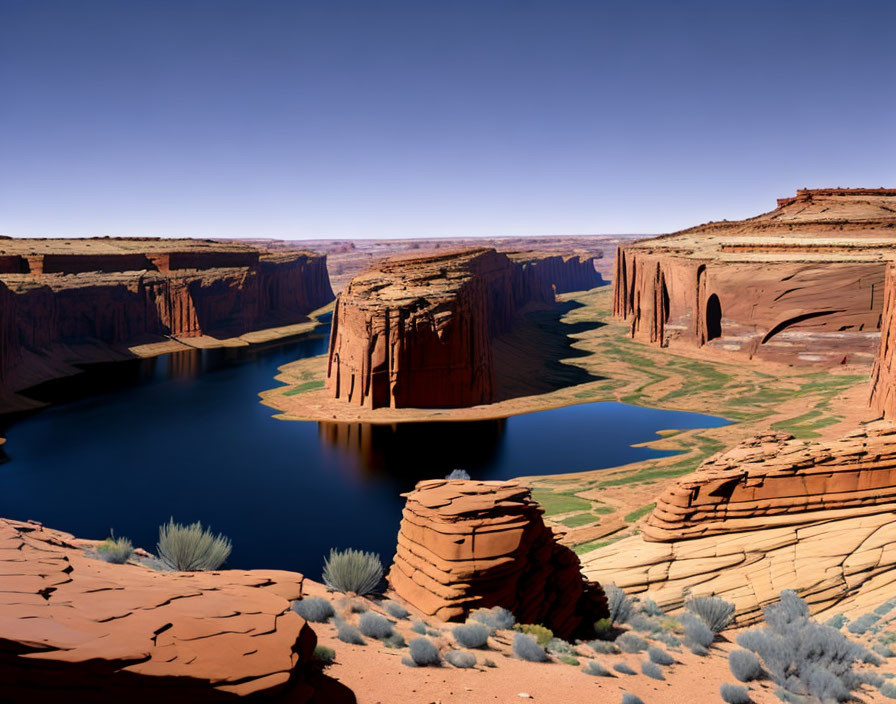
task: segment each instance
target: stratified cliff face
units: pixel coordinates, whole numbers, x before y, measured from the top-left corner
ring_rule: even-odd
[[[397,595],[424,613],[444,620],[461,619],[475,608],[501,606],[514,612],[518,622],[544,624],[560,637],[568,638],[581,627],[607,615],[605,594],[598,584],[583,581],[576,554],[558,542],[541,518],[543,511],[531,498],[529,489],[512,483],[453,480],[420,481],[408,497],[398,538],[397,553],[388,578]]]
[[[630,592],[646,592],[664,607],[680,607],[687,589],[696,594],[715,594],[735,603],[740,623],[758,619],[763,606],[776,601],[782,589],[796,589],[816,613],[831,609],[858,615],[891,597],[896,583],[896,425],[879,420],[832,442],[803,442],[781,434],[761,435],[705,462],[696,472],[677,481],[658,499],[656,509],[644,525],[640,534],[583,556],[584,572],[591,579],[610,580]]]
[[[602,286],[606,283],[595,267],[596,257],[589,255],[563,255],[543,253],[523,252],[507,254],[512,260],[526,267],[534,268],[539,277],[549,282],[556,293],[563,293],[588,290],[597,287]]]
[[[86,555],[83,542],[63,533],[32,524],[0,519],[0,670],[4,701],[52,701],[67,699],[95,702],[205,702],[232,701],[239,696],[269,694],[289,687],[289,701],[308,702],[315,693],[302,674],[310,664],[317,639],[309,625],[291,609],[290,601],[303,597],[303,576],[282,571],[160,572],[136,563],[112,564]]]
[[[509,330],[518,310],[527,303],[554,301],[552,286],[531,267],[518,264],[490,248],[419,257],[397,257],[384,261],[378,268],[355,277],[338,298],[332,322],[327,381],[327,387],[335,398],[368,408],[389,407],[465,407],[493,401],[494,387],[491,339]]]
[[[743,221],[715,223],[618,248],[614,286],[614,315],[630,321],[632,336],[657,344],[695,346],[775,360],[813,362],[871,361],[877,348],[883,303],[883,283],[887,254],[896,240],[896,190],[832,189],[799,192],[795,198],[781,199],[776,211]]]
[[[298,322],[308,313],[332,300],[325,258],[310,253],[266,254],[246,247],[188,240],[1,240],[0,260],[6,273],[0,274],[0,329],[4,333],[0,350],[0,386],[16,391],[54,376],[54,369],[72,363],[96,361],[101,348],[121,349],[166,337],[194,337],[200,335],[237,335],[256,329]]]
[[[886,419],[896,420],[896,266],[892,262],[887,268],[881,331],[881,340],[872,375],[871,407]]]

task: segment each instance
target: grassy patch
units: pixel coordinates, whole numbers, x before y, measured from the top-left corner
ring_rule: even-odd
[[[321,380],[317,380],[313,381],[307,381],[286,391],[281,395],[285,396],[291,396],[307,392],[324,388],[325,382]]]
[[[535,489],[532,493],[533,498],[539,503],[547,515],[551,515],[567,513],[575,511],[587,511],[591,509],[592,505],[590,501],[577,497],[571,493],[557,492],[545,490]]]
[[[651,503],[628,514],[624,517],[625,523],[633,523],[649,513],[656,507],[656,503]]]
[[[597,540],[579,544],[573,547],[574,552],[578,555],[581,555],[589,552],[609,545],[616,542],[622,538],[622,536],[614,538]]]

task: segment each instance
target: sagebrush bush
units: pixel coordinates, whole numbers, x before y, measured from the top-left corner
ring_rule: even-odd
[[[681,621],[686,639],[689,641],[689,645],[696,645],[704,649],[708,649],[715,639],[715,634],[710,628],[702,619],[687,613],[682,615]]]
[[[515,634],[513,642],[513,652],[520,659],[533,662],[543,662],[549,659],[545,650],[532,636],[525,633],[519,632]]]
[[[728,704],[749,704],[751,700],[748,690],[745,687],[727,683],[723,683],[720,688],[720,694],[722,699]]]
[[[335,613],[333,607],[327,600],[319,597],[312,597],[299,600],[292,603],[292,609],[307,621],[314,623],[326,623]]]
[[[891,699],[896,699],[896,686],[891,682],[885,682],[880,685],[879,690],[882,695]]]
[[[754,653],[748,650],[734,650],[729,653],[729,666],[732,673],[736,679],[742,682],[749,682],[758,679],[762,674],[762,667],[760,661]]]
[[[231,553],[232,542],[222,534],[214,535],[210,529],[203,530],[201,523],[197,522],[188,526],[178,524],[171,518],[168,523],[160,526],[157,547],[158,556],[165,566],[172,570],[185,571],[216,570],[224,563]]]
[[[863,661],[874,662],[873,655],[862,646],[851,641],[839,630],[818,623],[810,618],[807,605],[794,591],[786,590],[781,593],[781,602],[765,607],[764,612],[765,626],[741,633],[737,638],[738,645],[757,654],[761,660],[768,675],[781,691],[792,698],[807,697],[822,701],[845,701],[851,697],[851,692],[872,679],[869,675],[854,671],[852,666]]]
[[[490,629],[483,624],[475,623],[455,626],[452,631],[455,640],[461,647],[473,649],[482,648],[486,647],[490,633]]]
[[[832,627],[839,630],[848,622],[848,620],[843,613],[838,613],[825,622],[825,625]]]
[[[445,478],[448,480],[469,480],[471,477],[467,471],[463,469],[453,469]]]
[[[887,614],[895,608],[896,608],[896,598],[892,598],[875,608],[873,613],[879,616],[883,616]]]
[[[685,603],[685,608],[702,620],[713,633],[719,633],[729,625],[733,617],[735,606],[719,597],[711,596],[698,596],[689,598]]]
[[[615,639],[615,643],[623,652],[630,653],[636,653],[644,651],[649,647],[649,643],[643,638],[631,632],[625,632]]]
[[[359,626],[360,630],[363,635],[381,640],[388,638],[393,634],[393,628],[391,623],[383,615],[369,611],[361,615],[359,622]]]
[[[116,564],[123,564],[127,562],[134,550],[132,542],[126,538],[115,538],[114,534],[96,546],[96,551],[98,556],[105,561]]]
[[[652,598],[646,598],[639,602],[639,610],[644,614],[648,616],[660,617],[665,615],[664,611],[659,606]]]
[[[592,660],[587,662],[582,671],[589,675],[603,677],[612,677],[612,674],[598,662]]]
[[[613,665],[613,670],[622,674],[630,675],[634,675],[637,673],[630,666],[623,662],[620,662]]]
[[[655,680],[666,680],[659,666],[655,663],[648,660],[641,663],[641,673]]]
[[[399,620],[402,620],[410,616],[410,612],[399,603],[392,601],[387,601],[383,603],[384,610],[391,616]]]
[[[850,632],[857,635],[862,635],[881,618],[877,614],[871,613],[866,613],[848,624],[847,629]]]
[[[653,638],[671,648],[678,648],[681,644],[680,640],[673,634],[666,631],[654,634]]]
[[[615,654],[620,652],[619,647],[612,642],[598,639],[598,640],[589,641],[588,646],[592,648],[597,654]]]
[[[383,642],[388,648],[395,649],[403,649],[407,644],[403,636],[399,632],[394,632],[383,640]]]
[[[437,647],[427,638],[421,637],[410,640],[409,649],[411,658],[417,666],[434,666],[440,664],[441,659]]]
[[[515,616],[508,609],[498,606],[491,608],[480,608],[473,611],[469,614],[469,619],[483,624],[492,630],[505,630],[513,628],[516,623]]]
[[[576,653],[574,647],[568,642],[562,639],[554,637],[547,643],[546,648],[550,653],[571,655]]]
[[[882,643],[877,643],[872,646],[873,652],[880,656],[884,658],[890,658],[894,657],[894,652],[889,646]]]
[[[466,669],[474,667],[476,664],[476,658],[474,654],[469,652],[458,650],[451,650],[444,654],[444,659],[456,668]]]
[[[513,628],[518,632],[530,635],[535,638],[538,644],[544,648],[554,636],[551,630],[539,624],[518,624]]]
[[[622,699],[621,704],[645,704],[642,699],[637,696],[633,694],[628,693],[624,693]]]
[[[427,635],[427,626],[425,622],[419,620],[412,622],[411,629],[414,632],[421,635]]]
[[[337,638],[341,641],[351,644],[360,645],[365,645],[366,643],[358,629],[350,624],[343,622],[339,622],[337,629]]]
[[[675,662],[674,658],[663,650],[655,646],[651,646],[648,650],[648,656],[650,660],[658,665],[666,666],[671,665]]]
[[[330,554],[325,561],[322,575],[325,584],[333,589],[343,592],[353,592],[360,595],[373,593],[378,589],[383,577],[383,566],[378,554],[351,549],[340,551],[332,548]]]
[[[658,633],[664,629],[658,619],[646,616],[640,613],[636,613],[629,619],[628,624],[630,627],[641,632],[648,633]]]
[[[634,610],[634,604],[631,598],[612,582],[603,588],[607,598],[610,622],[613,624],[622,624],[627,622],[631,616]]]

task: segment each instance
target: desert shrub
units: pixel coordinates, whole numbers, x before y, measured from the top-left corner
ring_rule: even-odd
[[[689,598],[685,603],[685,608],[698,617],[716,634],[725,629],[731,622],[735,609],[734,605],[719,597],[711,596],[698,596]]]
[[[489,628],[493,631],[498,630],[504,630],[513,628],[516,623],[515,617],[508,609],[498,606],[491,608],[480,608],[473,611],[469,614],[469,619],[481,623]]]
[[[391,601],[387,601],[383,603],[383,608],[389,615],[398,620],[402,620],[410,616],[410,612],[397,602]]]
[[[644,615],[657,617],[666,615],[663,611],[653,599],[646,598],[639,602],[639,609]]]
[[[351,644],[360,645],[365,645],[365,642],[361,634],[357,628],[345,622],[340,622],[337,627],[337,638],[341,641]]]
[[[394,632],[383,640],[383,642],[386,647],[393,649],[403,649],[407,644],[403,636],[399,632]]]
[[[119,564],[123,564],[127,562],[134,550],[132,542],[126,538],[115,538],[114,534],[96,546],[96,550],[98,557],[109,563]]]
[[[610,641],[598,640],[600,639],[588,642],[588,646],[597,653],[602,654],[615,654],[620,652],[620,648]]]
[[[725,683],[720,686],[720,694],[723,700],[728,704],[749,704],[751,700],[748,690],[743,686]]]
[[[589,675],[603,677],[612,677],[612,674],[598,662],[592,660],[587,662],[583,670],[583,672]]]
[[[893,699],[896,699],[896,686],[891,682],[884,682],[879,688],[880,693],[886,697]]]
[[[329,664],[333,662],[335,658],[335,651],[332,649],[318,644],[314,649],[312,657],[314,661]]]
[[[497,666],[496,665],[493,660],[489,659],[490,658],[486,658],[481,662],[484,667],[494,668]]]
[[[557,656],[557,660],[562,663],[572,666],[577,666],[580,664],[578,659],[574,656],[569,654],[561,654]]]
[[[740,646],[757,654],[770,678],[779,686],[780,691],[794,698],[806,697],[822,701],[844,701],[850,698],[850,692],[869,680],[869,676],[853,671],[853,665],[859,662],[873,660],[872,654],[860,645],[851,641],[841,632],[831,627],[820,624],[811,619],[805,602],[789,589],[781,593],[781,601],[764,609],[765,626],[741,633],[736,640]]]
[[[635,675],[636,673],[630,666],[623,662],[620,662],[613,665],[613,670],[622,674],[631,675]]]
[[[624,693],[623,695],[621,704],[645,704],[642,699],[637,696],[633,694],[628,693]]]
[[[678,648],[681,644],[679,639],[674,634],[667,632],[661,632],[653,635],[653,638],[671,648]]]
[[[611,620],[608,618],[601,618],[594,622],[593,627],[595,635],[599,638],[605,639],[607,640],[611,638],[614,630]]]
[[[532,636],[522,632],[515,633],[513,644],[513,653],[520,659],[533,662],[545,662],[548,658],[547,653],[541,645]]]
[[[832,627],[839,630],[848,622],[848,620],[843,613],[838,613],[825,622],[825,625]]]
[[[741,682],[749,682],[758,679],[762,674],[762,667],[756,655],[752,652],[748,650],[735,650],[729,653],[729,666],[731,671],[735,678]]]
[[[688,641],[689,646],[696,645],[704,649],[709,648],[715,638],[715,634],[703,620],[690,614],[684,614],[681,620],[685,636]]]
[[[575,654],[575,648],[568,642],[559,638],[553,638],[547,643],[546,648],[550,653],[563,654],[569,654],[567,655]]]
[[[656,680],[666,680],[659,666],[655,663],[648,660],[643,662],[641,666],[641,670],[644,675]]]
[[[672,665],[675,661],[670,655],[663,650],[655,646],[651,646],[648,650],[648,656],[653,663],[665,666]]]
[[[872,646],[873,652],[884,658],[890,658],[894,657],[894,653],[890,647],[882,643],[877,643]]]
[[[533,636],[539,645],[545,647],[553,637],[553,632],[549,629],[541,625],[533,624],[518,624],[513,628],[517,631],[521,633]]]
[[[456,626],[452,631],[455,640],[462,648],[482,648],[486,647],[490,631],[485,625],[475,623]]]
[[[611,624],[621,624],[626,623],[631,616],[634,610],[634,604],[631,598],[627,595],[618,587],[612,583],[604,587],[608,603],[609,616]]]
[[[383,568],[379,555],[374,553],[351,549],[340,551],[332,548],[329,556],[325,561],[322,576],[326,585],[338,591],[345,592],[352,592],[361,595],[372,593],[378,588],[383,576]]]
[[[641,652],[649,647],[649,643],[643,638],[631,632],[626,632],[616,638],[615,643],[623,652],[632,653],[636,653]]]
[[[307,621],[315,623],[323,623],[328,621],[335,613],[331,604],[325,599],[318,597],[312,597],[299,600],[292,603],[292,609]]]
[[[467,480],[471,479],[470,474],[466,470],[462,469],[453,469],[445,478],[448,480]]]
[[[418,667],[417,663],[409,656],[402,656],[401,663],[406,666],[415,668]]]
[[[895,608],[896,608],[896,598],[892,598],[875,608],[873,613],[879,616],[883,616],[887,614]]]
[[[383,615],[370,611],[361,615],[359,622],[359,627],[362,634],[366,636],[382,640],[387,638],[393,634],[393,628],[391,623]]]
[[[848,624],[847,629],[850,632],[857,635],[862,635],[867,632],[869,628],[875,624],[879,620],[879,616],[873,613],[866,613]]]
[[[648,633],[654,633],[662,631],[662,626],[658,620],[654,618],[648,617],[640,613],[636,613],[629,619],[628,624],[630,627],[641,632]]]
[[[209,529],[203,530],[201,523],[197,522],[188,526],[175,523],[172,517],[168,524],[160,525],[157,551],[160,559],[170,569],[182,571],[217,570],[231,554],[232,542],[222,534],[214,535]]]
[[[458,650],[450,650],[444,655],[444,659],[452,665],[457,668],[465,669],[474,667],[476,663],[476,658],[474,654],[469,652]]]
[[[411,630],[416,633],[420,635],[426,635],[427,631],[427,626],[425,622],[417,620],[413,622],[411,626]]]
[[[440,657],[437,647],[427,638],[421,637],[410,640],[409,649],[411,658],[417,666],[434,666],[440,664]]]

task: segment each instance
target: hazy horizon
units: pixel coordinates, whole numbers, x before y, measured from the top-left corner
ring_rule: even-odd
[[[302,2],[218,0],[116,2],[112,0],[0,0],[0,160],[0,234],[11,236],[154,236],[283,239],[380,239],[659,234],[721,219],[735,220],[765,212],[801,187],[896,187],[896,94],[888,81],[896,66],[896,46],[891,39],[896,4],[882,1],[608,2],[505,0],[437,4],[406,1]]]

